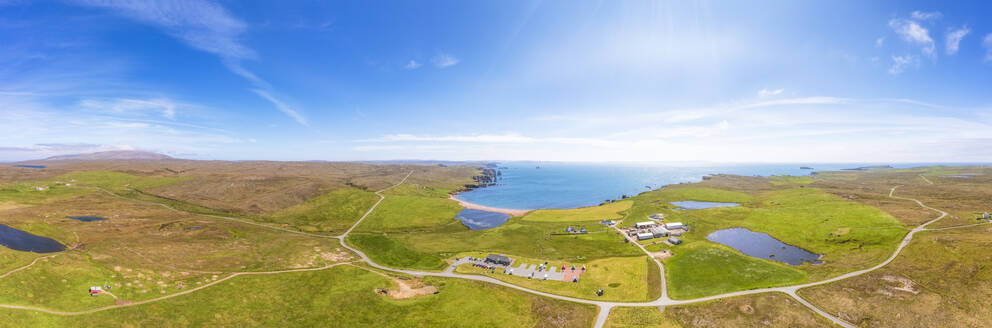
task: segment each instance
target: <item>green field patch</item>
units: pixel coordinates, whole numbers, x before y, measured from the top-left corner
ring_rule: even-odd
[[[49,203],[57,200],[74,197],[94,192],[93,190],[76,187],[57,183],[53,181],[26,182],[14,183],[0,184],[0,207],[7,209],[12,209],[29,205],[36,205]]]
[[[696,213],[721,210],[718,208],[701,210],[685,211],[676,210],[677,206],[670,204],[670,202],[681,201],[695,201],[737,203],[743,206],[750,206],[755,200],[754,196],[748,193],[718,189],[693,187],[667,187],[657,190],[643,193],[630,199],[634,203],[627,212],[626,217],[636,221],[642,221],[652,214],[662,213],[669,217],[684,215],[688,212]]]
[[[188,179],[189,178],[165,177],[147,177],[112,171],[84,171],[82,172],[73,172],[60,176],[58,179],[62,181],[71,181],[71,183],[95,186],[113,191],[127,189],[148,189],[167,185]]]
[[[393,187],[381,193],[387,197],[395,195],[410,196],[415,196],[433,198],[448,198],[450,190],[446,189],[440,189],[430,186],[408,183]]]
[[[584,262],[592,259],[612,257],[637,256],[643,254],[638,248],[628,243],[624,243],[622,238],[613,231],[595,222],[583,222],[586,224],[523,221],[519,218],[511,218],[507,223],[495,228],[479,230],[469,230],[462,226],[454,226],[434,232],[391,234],[390,237],[421,252],[443,255],[474,251],[508,253],[530,258]],[[573,235],[550,235],[562,231],[568,225],[580,225],[589,229],[590,233]]]
[[[698,243],[689,247],[682,247],[677,250],[674,256],[665,260],[665,267],[668,279],[669,295],[676,299],[689,299],[737,291],[794,284],[805,280],[807,276],[804,271],[771,261],[754,258],[723,248]]]
[[[269,221],[279,223],[285,223],[298,228],[303,231],[342,232],[351,227],[379,198],[374,193],[358,189],[350,188],[348,189],[336,190],[305,202],[283,210],[265,217]]]
[[[369,217],[365,219],[357,229],[359,231],[400,231],[424,228],[429,228],[457,222],[454,218],[462,208],[457,202],[448,199],[411,196],[387,196]]]
[[[776,175],[769,177],[770,182],[775,185],[803,185],[811,183],[816,180],[811,176],[802,176],[780,175]]]
[[[440,293],[401,300],[375,293],[376,288],[395,288],[394,282],[381,275],[351,266],[340,266],[321,271],[239,276],[194,293],[149,304],[99,312],[87,315],[65,317],[20,310],[0,310],[8,325],[23,327],[90,327],[121,326],[144,327],[149,326],[208,327],[251,326],[264,327],[289,326],[310,327],[332,326],[349,327],[493,327],[498,326],[521,327],[590,327],[596,316],[596,306],[549,299],[502,287],[457,279],[425,278],[422,283],[438,287]]]
[[[441,269],[446,265],[439,256],[420,252],[411,249],[400,243],[399,243],[388,237],[380,234],[363,234],[357,233],[348,235],[347,241],[363,252],[375,262],[382,265],[394,267],[433,270],[437,270]]]
[[[619,219],[623,216],[621,213],[629,209],[633,203],[632,201],[620,201],[597,206],[587,207],[572,209],[545,209],[533,211],[524,216],[522,220],[529,221],[558,222],[592,221],[597,220],[612,220]]]
[[[495,273],[467,264],[463,264],[456,268],[456,272],[483,275],[524,287],[559,295],[595,300],[624,301],[649,301],[658,297],[650,298],[656,293],[651,293],[651,287],[648,281],[648,275],[653,272],[657,275],[657,270],[651,271],[648,266],[647,257],[626,257],[608,258],[593,260],[586,263],[579,263],[553,260],[549,261],[519,257],[510,255],[514,260],[512,267],[516,268],[522,264],[531,265],[540,265],[547,261],[550,267],[555,267],[559,272],[562,264],[569,268],[574,265],[578,268],[585,264],[586,272],[581,275],[578,282],[555,280],[542,280],[544,274],[536,273],[534,280],[526,277],[503,274],[501,269]],[[474,253],[470,255],[479,258],[484,258],[486,253]],[[604,296],[597,296],[596,292],[600,288],[604,289]],[[652,261],[650,265],[657,267]],[[469,254],[459,254],[464,257]]]
[[[658,307],[651,306],[647,307],[629,307],[619,306],[611,309],[605,327],[616,328],[678,328],[682,327],[677,320],[671,318],[664,313],[660,311]]]

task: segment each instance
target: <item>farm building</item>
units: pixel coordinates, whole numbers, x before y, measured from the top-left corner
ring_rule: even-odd
[[[504,255],[491,254],[486,257],[485,262],[488,263],[492,263],[494,264],[507,266],[511,264],[511,259],[508,257]]]
[[[982,217],[985,219],[990,219],[990,214],[988,212],[984,212]]]
[[[657,214],[652,214],[648,217],[651,219],[658,220],[663,220],[664,218],[664,214],[660,213],[655,213]]]
[[[673,238],[669,238],[668,241],[670,243],[673,245],[678,245],[682,243],[682,242],[680,239],[672,237]]]
[[[666,223],[665,226],[665,227],[670,230],[677,229],[683,229],[684,227],[682,223],[680,222],[674,222],[670,223]]]
[[[651,227],[655,225],[656,223],[652,221],[647,221],[643,222],[639,222],[635,223],[635,227],[640,229],[645,228]]]
[[[663,227],[657,226],[659,227],[654,227],[649,229],[650,232],[656,237],[661,237],[668,236],[670,232],[669,230]]]
[[[655,237],[655,235],[651,233],[638,233],[637,235],[637,239],[640,240],[642,240],[651,239]]]

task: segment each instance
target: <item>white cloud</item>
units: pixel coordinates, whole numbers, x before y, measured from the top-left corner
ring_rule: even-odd
[[[439,53],[439,54],[433,57],[431,61],[436,67],[441,68],[445,68],[456,65],[461,61],[452,55],[443,53]]]
[[[984,60],[984,61],[988,62],[992,61],[992,33],[991,33],[987,35],[986,35],[983,41],[983,45],[986,49],[986,54]]]
[[[992,152],[983,147],[990,139],[983,133],[992,127],[991,117],[974,116],[956,107],[934,112],[929,104],[910,99],[857,99],[833,97],[808,97],[787,100],[718,105],[696,117],[693,121],[667,122],[664,116],[680,110],[667,110],[661,116],[633,115],[604,115],[600,117],[619,121],[578,128],[571,124],[553,132],[538,129],[528,133],[493,133],[440,135],[394,134],[370,140],[357,140],[352,150],[364,152],[378,152],[390,158],[474,160],[498,159],[505,160],[608,161],[624,162],[667,161],[760,162],[808,161],[821,162],[893,162],[946,161],[950,158],[962,161],[987,161]],[[538,125],[555,126],[537,120]]]
[[[761,97],[766,97],[775,96],[780,94],[785,91],[783,90],[785,89],[781,89],[769,90],[764,88],[758,91],[758,96]]]
[[[78,2],[90,6],[112,9],[125,16],[135,20],[161,28],[174,37],[183,41],[192,47],[227,58],[243,59],[256,57],[254,51],[241,44],[238,39],[240,35],[246,28],[245,23],[229,15],[223,7],[212,2],[193,0],[132,1],[124,0],[82,0]]]
[[[284,105],[286,104],[272,96],[272,86],[254,73],[244,67],[242,60],[258,58],[255,51],[244,45],[240,39],[247,28],[247,24],[232,16],[221,6],[212,2],[200,0],[170,0],[148,1],[110,0],[77,0],[84,5],[110,9],[124,16],[159,28],[193,48],[217,55],[231,72],[248,80],[255,88],[265,90],[261,94],[256,90],[251,90],[274,104],[278,109],[304,125],[306,121],[300,113]]]
[[[923,21],[928,20],[934,20],[939,19],[942,17],[942,13],[938,12],[929,12],[913,11],[910,16],[914,19]]]
[[[888,72],[893,75],[898,75],[902,73],[908,66],[919,66],[919,57],[915,55],[906,55],[904,56],[892,56],[893,63]]]
[[[118,98],[116,99],[85,99],[80,102],[80,106],[89,109],[119,113],[132,113],[153,112],[158,113],[163,117],[170,119],[175,119],[177,108],[182,107],[190,107],[189,105],[177,103],[167,98],[141,99]]]
[[[884,45],[885,37],[883,36],[884,37],[880,37],[876,38],[875,43],[875,47],[878,48],[882,47]]]
[[[410,60],[404,67],[406,69],[410,69],[410,70],[419,68],[423,65],[422,64],[414,60]]]
[[[252,91],[260,96],[265,99],[269,101],[278,109],[284,113],[291,117],[299,123],[303,125],[308,126],[308,121],[301,115],[286,104],[274,97],[267,91],[259,89],[252,89]]]
[[[935,45],[934,41],[929,34],[929,30],[914,21],[903,19],[893,19],[889,21],[889,26],[904,40],[912,44],[920,46],[923,53],[931,57],[935,55]]]
[[[946,52],[948,55],[952,55],[958,52],[960,42],[966,35],[970,33],[970,29],[966,26],[961,27],[961,28],[949,31],[946,36]]]

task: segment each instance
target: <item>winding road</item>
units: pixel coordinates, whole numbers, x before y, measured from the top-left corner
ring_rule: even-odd
[[[918,200],[894,195],[898,186],[892,188],[889,194],[890,198],[912,201],[926,209],[938,212],[939,216],[916,227],[908,232],[891,256],[881,263],[868,269],[851,272],[829,279],[805,284],[789,286],[748,290],[728,293],[687,300],[675,300],[668,297],[664,269],[662,263],[656,259],[642,246],[634,242],[640,249],[653,259],[660,269],[662,294],[657,300],[646,302],[616,302],[582,299],[558,295],[530,289],[501,281],[491,277],[454,273],[451,267],[441,272],[432,272],[397,269],[388,267],[375,263],[363,252],[346,244],[346,237],[369,216],[386,197],[382,193],[404,183],[413,174],[412,170],[399,183],[375,192],[380,199],[344,233],[336,236],[314,234],[291,230],[229,217],[205,214],[198,214],[208,217],[235,221],[280,231],[322,238],[334,238],[339,240],[342,246],[357,254],[368,265],[382,270],[421,277],[430,276],[463,279],[485,282],[549,298],[599,306],[599,310],[595,324],[597,328],[604,326],[612,308],[618,306],[651,306],[655,307],[681,305],[731,297],[771,292],[779,292],[789,295],[805,306],[840,326],[853,328],[854,326],[816,307],[797,295],[797,291],[804,288],[826,284],[862,275],[883,267],[893,261],[910,242],[915,233],[922,231],[969,227],[982,224],[976,224],[927,230],[926,226],[946,217],[948,213],[928,206]],[[72,312],[57,311],[36,307],[18,305],[0,304],[0,308],[36,311],[59,315],[82,315],[117,308],[151,303],[194,292],[241,275],[255,275],[324,270],[339,265],[352,263],[344,262],[321,267],[313,268],[260,272],[238,272],[201,286],[181,292],[147,300],[124,304],[107,306],[84,311]],[[104,189],[96,188],[118,198],[158,205],[174,211],[182,211],[164,204],[122,197]],[[37,259],[29,265],[16,269],[0,276],[2,278],[27,268],[46,256]]]

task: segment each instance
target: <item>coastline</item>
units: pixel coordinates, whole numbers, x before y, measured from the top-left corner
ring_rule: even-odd
[[[463,207],[469,209],[481,210],[486,211],[500,213],[509,215],[513,217],[521,217],[532,210],[518,209],[511,209],[499,208],[482,205],[477,204],[464,201],[457,198],[453,195],[449,195],[449,199],[453,200],[457,202]]]

